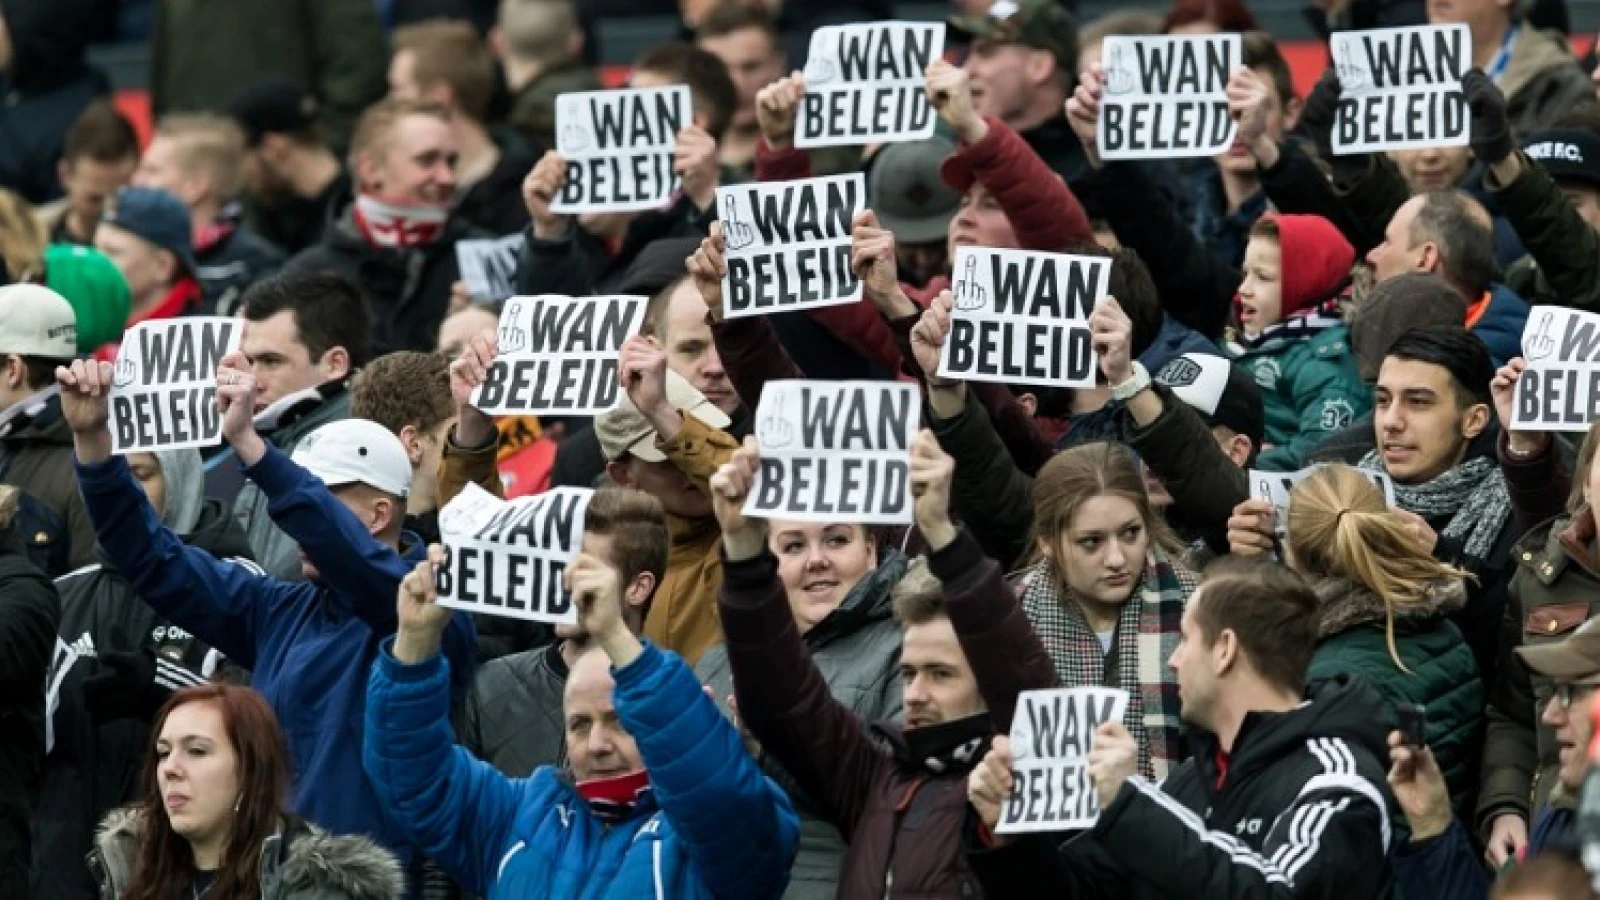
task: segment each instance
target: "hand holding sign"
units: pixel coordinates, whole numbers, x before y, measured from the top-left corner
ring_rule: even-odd
[[[735,250],[742,250],[754,244],[757,239],[754,225],[741,220],[737,199],[731,194],[727,194],[723,201],[720,220],[722,229],[728,248]]]
[[[724,318],[722,279],[727,273],[727,265],[724,250],[727,243],[723,222],[712,222],[710,236],[702,240],[699,248],[685,260],[686,269],[705,303],[713,320],[721,322]],[[728,206],[733,206],[730,199]]]
[[[580,552],[565,572],[566,586],[577,608],[580,625],[585,633],[592,636],[604,646],[606,639],[628,631],[622,615],[623,598],[621,576],[617,569],[594,554]]]
[[[933,551],[942,550],[956,538],[956,529],[950,519],[951,489],[955,467],[954,459],[943,451],[931,430],[921,429],[911,444],[910,464],[908,481],[913,500],[913,517],[919,529]]]
[[[1275,509],[1270,499],[1270,485],[1266,497],[1255,496],[1241,502],[1235,508],[1227,523],[1227,534],[1231,553],[1238,556],[1248,556],[1274,552],[1274,527]]]
[[[1104,810],[1109,807],[1127,779],[1137,772],[1138,747],[1136,741],[1120,721],[1105,721],[1096,728],[1091,749],[1088,755],[1088,770],[1099,798],[1100,808]]]
[[[567,162],[557,151],[547,151],[525,178],[522,187],[523,199],[531,219],[535,236],[546,240],[559,238],[565,234],[567,217],[551,212],[551,206],[567,177]]]
[[[968,778],[967,795],[970,803],[987,829],[992,833],[999,821],[1002,809],[1011,796],[1014,784],[1013,761],[1009,737],[1002,735],[994,738],[990,749],[978,766],[973,769]]]
[[[885,301],[899,293],[898,271],[895,253],[895,237],[892,231],[882,228],[874,212],[870,210],[863,210],[853,219],[851,237],[851,270],[862,283],[864,293],[883,312]]]
[[[939,58],[929,65],[926,73],[925,88],[930,103],[963,141],[971,145],[983,139],[988,133],[988,123],[975,111],[968,72],[963,68],[957,67]]]
[[[56,368],[57,383],[60,389],[63,416],[75,436],[94,435],[104,437],[109,448],[110,437],[106,430],[109,417],[109,395],[113,382],[113,367],[111,363],[91,360],[77,360],[66,366]]]
[[[793,72],[759,90],[755,98],[755,111],[758,127],[762,136],[772,149],[788,149],[792,144],[797,115],[806,86],[805,76],[799,70]]]
[[[984,309],[988,302],[988,291],[978,282],[977,256],[968,256],[955,286],[953,294],[957,309],[968,311]]]
[[[755,437],[746,437],[740,449],[736,450],[729,462],[722,465],[709,481],[714,516],[719,524],[727,557],[731,561],[749,559],[759,554],[765,546],[766,523],[761,519],[746,517],[743,510],[756,479],[760,463],[760,447]]]
[[[1119,46],[1113,48],[1103,64],[1103,85],[1105,93],[1115,95],[1131,93],[1138,89],[1138,77],[1135,63],[1130,59],[1124,59],[1123,49]]]
[[[218,405],[223,417],[222,430],[225,440],[237,449],[240,444],[256,434],[254,419],[258,389],[257,381],[249,367],[250,363],[242,352],[236,351],[222,358],[217,373],[217,395]]]
[[[640,413],[656,427],[662,440],[670,440],[676,433],[669,434],[662,430],[660,424],[667,420],[675,420],[681,423],[681,415],[672,405],[668,398],[666,385],[667,369],[666,355],[654,341],[641,335],[635,335],[625,340],[620,352],[619,376],[622,386]]]
[[[1092,168],[1100,168],[1101,162],[1098,153],[1098,131],[1103,70],[1098,63],[1081,74],[1079,84],[1065,103],[1065,111],[1070,126],[1084,149],[1087,161]]]
[[[720,177],[720,167],[717,141],[704,129],[696,125],[689,125],[678,133],[674,153],[674,172],[681,178],[682,192],[699,210],[708,210],[714,201]]]
[[[1526,360],[1539,361],[1547,358],[1554,354],[1556,347],[1556,341],[1550,334],[1554,313],[1546,311],[1541,313],[1536,332],[1525,338],[1523,344],[1523,353]]]
[[[941,387],[950,385],[949,380],[936,378],[942,348],[949,336],[951,327],[951,313],[954,303],[950,293],[947,289],[941,292],[928,307],[912,330],[911,341],[914,357],[929,387]]]
[[[451,611],[437,604],[436,575],[438,567],[444,563],[445,553],[443,546],[435,544],[428,548],[426,558],[418,563],[401,581],[398,591],[396,611],[399,624],[392,652],[396,659],[403,663],[412,664],[423,662],[438,653],[442,642],[442,636],[450,621]]]
[[[1472,68],[1463,76],[1461,84],[1470,114],[1470,147],[1475,157],[1487,166],[1493,166],[1511,156],[1515,148],[1507,110],[1507,101],[1499,87],[1478,68]]]
[[[1503,430],[1507,432],[1509,448],[1515,456],[1530,456],[1546,446],[1548,436],[1546,432],[1513,428],[1515,408],[1515,395],[1518,384],[1529,363],[1524,358],[1516,357],[1498,370],[1490,385],[1491,393],[1497,417]]]
[[[1266,84],[1252,69],[1241,67],[1232,73],[1226,89],[1229,114],[1238,122],[1237,140],[1252,152],[1263,165],[1271,165],[1277,158],[1263,159],[1270,144],[1275,151],[1275,143],[1266,133],[1274,102],[1273,97]]]
[[[1108,295],[1099,301],[1089,318],[1094,352],[1099,355],[1102,373],[1106,376],[1108,385],[1118,385],[1127,381],[1133,376],[1131,349],[1132,323],[1113,296]]]
[[[498,355],[498,344],[495,329],[485,329],[470,339],[460,355],[449,367],[451,394],[457,413],[455,440],[458,446],[471,448],[485,444],[494,433],[494,421],[471,404],[472,394],[488,379],[489,369]]]

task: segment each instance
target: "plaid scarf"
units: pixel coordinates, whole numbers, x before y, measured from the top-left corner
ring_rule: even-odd
[[[1111,650],[1115,670],[1108,673],[1108,659],[1100,641],[1078,606],[1058,590],[1059,580],[1050,562],[1042,562],[1024,571],[1017,582],[1023,609],[1054,663],[1060,687],[1103,686],[1122,688],[1130,695],[1124,723],[1138,743],[1140,773],[1159,782],[1181,761],[1180,702],[1176,677],[1166,662],[1179,644],[1181,619],[1185,604],[1198,585],[1195,575],[1157,548],[1152,548],[1141,581],[1121,608]]]

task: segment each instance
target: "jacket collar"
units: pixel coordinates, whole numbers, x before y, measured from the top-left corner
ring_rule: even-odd
[[[1382,599],[1368,588],[1345,578],[1329,578],[1316,583],[1315,588],[1319,602],[1318,638],[1323,639],[1361,625],[1383,625],[1388,619],[1387,609]],[[1420,603],[1394,607],[1395,626],[1422,624],[1457,611],[1465,606],[1467,594],[1464,582],[1459,578],[1436,580],[1430,584],[1426,596]]]

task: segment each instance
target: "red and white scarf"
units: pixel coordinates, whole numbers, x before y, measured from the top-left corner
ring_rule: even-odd
[[[441,236],[450,213],[449,205],[402,203],[384,200],[368,195],[357,195],[353,214],[355,224],[369,244],[375,247],[406,248],[431,245]]]

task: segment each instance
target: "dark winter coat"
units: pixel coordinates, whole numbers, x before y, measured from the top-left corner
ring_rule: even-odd
[[[66,529],[71,546],[67,556],[69,570],[92,564],[97,561],[94,531],[83,504],[74,469],[74,454],[71,430],[62,414],[59,396],[52,392],[47,397],[38,395],[30,399],[8,426],[0,426],[0,483],[15,485],[42,503]]]
[[[490,660],[480,666],[466,699],[458,729],[460,742],[477,758],[491,765],[510,778],[526,778],[541,766],[566,767],[567,759],[563,712],[564,690],[569,671],[561,650],[561,640],[547,646]]]
[[[203,290],[203,310],[206,315],[233,316],[237,311],[244,291],[253,284],[277,272],[285,261],[284,252],[241,223],[242,208],[235,206],[225,214],[231,221],[231,229],[209,246],[195,248],[196,276]]]
[[[837,891],[841,900],[881,899],[890,888],[896,897],[965,898],[977,896],[978,884],[960,856],[961,838],[967,817],[966,776],[976,756],[937,775],[909,759],[901,728],[895,723],[866,724],[833,696],[798,633],[771,554],[764,551],[759,557],[725,565],[720,609],[739,712],[751,735],[782,765],[822,817],[835,824],[848,845]],[[1007,732],[1019,692],[1055,686],[1054,667],[993,560],[984,558],[976,541],[964,529],[952,544],[930,555],[930,567],[943,584],[949,616],[997,732]]]
[[[515,234],[527,227],[530,220],[521,190],[523,181],[538,161],[533,147],[520,135],[509,130],[494,129],[489,133],[501,155],[496,165],[483,179],[474,183],[458,196],[454,215],[474,228],[495,236]]]
[[[1394,610],[1394,642],[1407,671],[1400,670],[1390,655],[1385,631],[1386,613],[1383,601],[1366,588],[1340,577],[1315,584],[1319,602],[1318,642],[1308,678],[1312,683],[1346,674],[1363,676],[1385,699],[1385,715],[1392,721],[1397,704],[1422,705],[1426,710],[1426,741],[1444,775],[1456,812],[1468,816],[1477,791],[1485,693],[1473,654],[1449,616],[1466,605],[1466,587],[1460,579],[1435,582],[1423,603]]]
[[[1252,712],[1245,717],[1224,766],[1219,763],[1219,745],[1211,733],[1193,734],[1198,752],[1158,786],[1139,776],[1130,777],[1089,834],[1059,847],[1046,835],[1030,836],[1001,849],[967,854],[991,897],[1105,900],[1306,898],[1388,897],[1392,888],[1390,811],[1394,803],[1386,783],[1387,749],[1379,696],[1367,685],[1342,679],[1312,686],[1306,703],[1282,713]]]
[[[262,844],[260,878],[261,900],[399,900],[404,890],[404,880],[394,856],[364,836],[332,836],[295,817]],[[100,885],[100,900],[120,900],[133,876],[143,824],[137,811],[126,807],[112,812],[100,826],[90,864]]]
[[[1511,266],[1506,275],[1507,286],[1531,303],[1570,306],[1592,311],[1600,310],[1600,234],[1586,223],[1544,168],[1522,154],[1522,169],[1517,178],[1505,185],[1492,184],[1492,176],[1486,177],[1486,184],[1504,216],[1514,225],[1529,255]]]
[[[0,186],[12,189],[29,202],[37,205],[62,196],[56,165],[63,152],[66,133],[89,103],[109,95],[112,87],[105,73],[86,62],[86,50],[92,26],[102,13],[96,0],[0,0],[0,20],[4,21],[14,51],[11,70],[0,72]]]
[[[898,670],[903,630],[892,614],[891,592],[906,570],[906,560],[898,550],[888,548],[880,565],[858,582],[836,609],[801,636],[808,654],[826,683],[831,695],[864,722],[897,721],[902,714],[902,685]],[[832,900],[838,892],[840,868],[846,848],[837,828],[824,820],[772,754],[764,750],[757,754],[767,774],[788,790],[801,817],[800,843],[786,896],[790,900]],[[696,677],[709,688],[727,716],[738,721],[737,711],[726,706],[736,690],[725,646],[717,646],[706,652],[696,666]]]
[[[20,544],[10,532],[10,522],[3,522],[0,534],[0,698],[0,778],[0,897],[29,897],[32,831],[31,822],[37,802],[45,747],[46,684],[59,616],[58,595],[49,580],[28,562]]]

